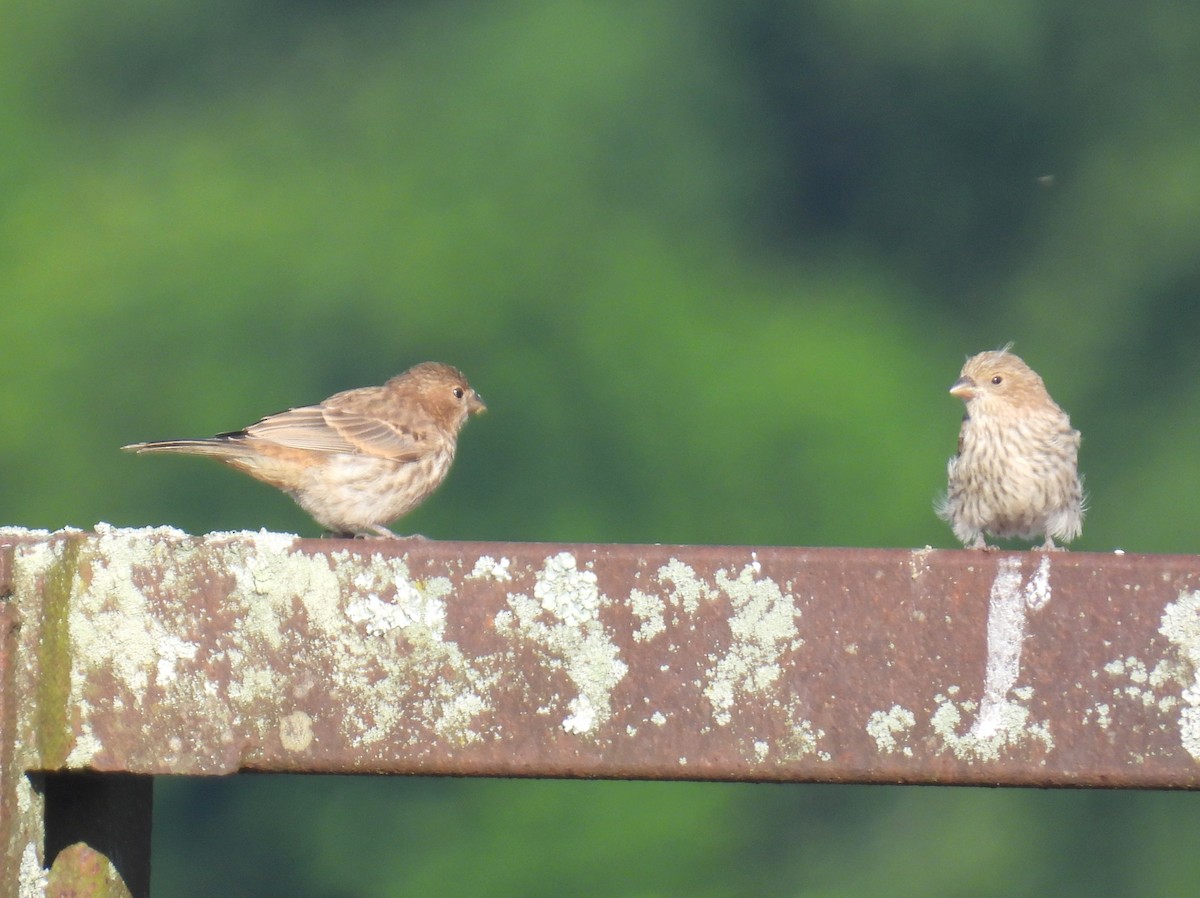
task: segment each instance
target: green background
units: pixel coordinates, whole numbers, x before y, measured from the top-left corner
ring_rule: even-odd
[[[966,355],[1013,340],[1084,434],[1081,461],[1092,503],[1078,549],[1193,553],[1200,488],[1194,445],[1200,413],[1200,6],[1059,0],[983,5],[938,1],[388,3],[171,0],[29,5],[6,0],[0,21],[0,519],[25,527],[172,524],[194,532],[265,527],[316,536],[318,528],[282,494],[199,459],[139,459],[116,451],[131,440],[209,435],[436,358],[462,367],[491,408],[466,428],[448,484],[398,528],[444,539],[952,547],[953,536],[932,513],[962,409],[946,392]],[[899,788],[248,777],[214,782],[160,780],[157,790],[154,882],[157,895],[368,896],[397,894],[707,896],[1183,894],[1200,887],[1200,817],[1192,795]]]

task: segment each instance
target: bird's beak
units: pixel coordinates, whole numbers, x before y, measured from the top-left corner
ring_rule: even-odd
[[[486,411],[487,407],[481,397],[476,393],[473,392],[467,406],[469,415],[475,415],[480,414]]]
[[[957,397],[965,401],[974,398],[977,391],[975,382],[968,376],[964,375],[955,381],[949,391],[950,395]]]

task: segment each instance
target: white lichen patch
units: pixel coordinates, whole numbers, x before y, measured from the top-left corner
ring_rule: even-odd
[[[415,621],[404,608],[394,602],[385,602],[376,595],[369,595],[353,601],[346,606],[345,612],[347,619],[356,624],[365,624],[365,631],[372,636],[381,636],[393,630],[404,628]]]
[[[782,674],[781,654],[800,645],[796,620],[800,615],[792,595],[784,593],[772,578],[757,579],[761,570],[756,563],[747,565],[734,578],[724,569],[718,570],[714,576],[716,589],[728,597],[732,612],[728,620],[731,638],[728,648],[717,657],[711,658],[712,666],[705,672],[709,680],[703,690],[711,705],[715,722],[723,727],[732,721],[732,710],[737,702],[756,696],[765,698]],[[704,594],[712,595],[714,591],[704,588]],[[690,587],[689,592],[698,593],[698,589]],[[674,579],[677,589],[681,579]]]
[[[1181,703],[1181,699],[1171,691],[1164,691],[1164,687],[1175,682],[1186,687],[1189,677],[1187,663],[1166,658],[1149,670],[1144,662],[1133,656],[1115,659],[1105,664],[1102,669],[1108,675],[1119,680],[1112,688],[1111,693],[1114,699],[1132,701],[1146,708],[1157,708],[1160,712],[1168,713]]]
[[[314,738],[312,718],[306,713],[302,711],[297,711],[283,717],[279,724],[279,736],[284,749],[291,752],[303,752],[310,746]]]
[[[471,572],[466,575],[466,579],[476,579],[500,581],[506,582],[512,579],[510,571],[510,559],[502,556],[498,561],[487,554],[478,558]]]
[[[794,761],[814,757],[825,762],[831,761],[830,752],[820,749],[820,744],[826,735],[824,731],[815,727],[810,720],[804,719],[794,714],[789,714],[789,728],[782,747],[781,757],[786,761]]]
[[[1182,591],[1175,602],[1166,605],[1160,622],[1159,633],[1168,639],[1171,649],[1168,656],[1151,664],[1133,655],[1115,658],[1103,665],[1102,672],[1113,680],[1110,691],[1111,701],[1097,704],[1094,719],[1102,727],[1120,723],[1123,705],[1130,702],[1144,709],[1156,710],[1168,721],[1174,716],[1181,744],[1192,757],[1200,761],[1200,591]],[[1136,760],[1145,753],[1130,754]]]
[[[568,625],[580,625],[597,618],[600,602],[597,577],[592,571],[579,571],[576,560],[569,552],[562,552],[547,559],[535,582],[534,597],[539,600],[541,607]]]
[[[44,800],[41,793],[33,788],[32,780],[28,777],[17,777],[14,786],[16,797],[18,814],[23,817],[34,811],[40,815],[44,813]]]
[[[627,666],[620,658],[619,648],[599,618],[600,609],[608,600],[600,594],[594,572],[579,569],[575,557],[566,551],[546,559],[536,576],[533,597],[520,593],[508,596],[509,611],[496,614],[495,627],[501,635],[528,639],[564,670],[577,692],[568,702],[562,726],[565,731],[577,735],[591,734],[611,717],[612,692],[627,672]]]
[[[970,700],[958,704],[940,694],[934,697],[938,706],[931,718],[932,729],[946,747],[960,760],[998,761],[1003,750],[1018,747],[1033,741],[1040,742],[1046,751],[1053,751],[1054,743],[1048,721],[1032,721],[1029,708],[1015,702],[992,703],[985,709]],[[979,715],[974,725],[961,734],[963,719],[979,709]]]
[[[10,541],[34,539],[43,540],[53,535],[51,531],[44,529],[33,529],[8,525],[0,526],[0,541],[6,542]],[[77,532],[74,528],[65,528],[58,533]]]
[[[577,735],[581,735],[590,732],[596,723],[596,711],[586,695],[580,695],[571,699],[568,706],[570,714],[563,721],[562,726],[565,731]]]
[[[1093,722],[1102,729],[1108,729],[1112,721],[1111,714],[1111,706],[1107,703],[1096,703],[1091,709],[1085,709],[1083,720],[1083,724],[1088,724]]]
[[[891,754],[899,751],[906,757],[913,757],[913,749],[909,744],[902,745],[899,738],[905,736],[915,725],[915,717],[912,712],[898,705],[894,705],[887,711],[876,711],[871,714],[866,726],[866,731],[874,740],[879,751],[884,754]]]
[[[629,597],[629,605],[631,610],[641,623],[633,633],[633,638],[638,642],[648,641],[666,631],[666,626],[663,607],[661,599],[657,596],[647,594],[635,588],[631,590]]]
[[[23,847],[18,874],[17,892],[18,898],[43,898],[48,887],[48,870],[43,869],[35,844],[30,842]]]
[[[781,654],[801,645],[796,624],[800,613],[791,594],[783,591],[772,578],[760,578],[762,567],[756,556],[735,577],[723,569],[716,571],[712,585],[697,574],[692,567],[674,557],[657,571],[657,577],[668,589],[667,600],[686,614],[695,614],[702,604],[727,596],[731,605],[729,646],[724,652],[710,657],[706,683],[699,684],[712,707],[714,721],[723,727],[732,721],[732,710],[738,702],[752,695],[765,696],[782,675]]]
[[[668,597],[674,606],[679,607],[688,615],[695,614],[702,602],[710,601],[718,596],[718,592],[703,580],[697,576],[692,567],[677,559],[672,558],[658,570],[657,575],[660,582],[673,585]]]
[[[287,628],[284,623],[294,612],[296,602],[303,606],[308,626],[327,633],[334,633],[339,629],[341,616],[340,600],[341,586],[338,576],[326,558],[299,553],[280,548],[274,534],[261,545],[256,542],[227,542],[225,555],[226,569],[233,577],[236,585],[233,595],[244,612],[248,635],[261,639],[274,650],[282,646]],[[337,553],[344,560],[347,553]]]
[[[212,531],[199,538],[209,545],[230,544],[239,544],[251,539],[259,551],[278,553],[290,550],[300,537],[294,534],[261,529],[257,531]],[[171,538],[188,537],[186,533],[167,527],[165,528],[150,528],[155,534],[164,532]],[[125,532],[138,533],[134,530]]]
[[[401,559],[374,559],[379,562],[355,575],[353,582],[357,591],[366,594],[346,605],[345,614],[352,622],[366,625],[367,632],[373,636],[379,636],[397,629],[420,628],[429,639],[440,640],[444,635],[447,612],[445,598],[452,590],[452,585],[447,578],[433,578],[419,585],[412,580],[407,567]],[[380,592],[389,596],[381,599]]]
[[[180,662],[194,660],[197,652],[197,647],[195,643],[185,641],[172,634],[163,638],[159,645],[156,681],[160,685],[165,685],[175,679],[177,668]]]
[[[1183,706],[1179,713],[1179,732],[1182,745],[1194,759],[1200,760],[1200,591],[1181,592],[1176,602],[1167,605],[1162,616],[1159,632],[1169,640],[1184,669],[1179,671],[1183,690],[1181,696]]]
[[[112,536],[121,539],[129,539],[151,541],[167,540],[172,541],[194,539],[191,535],[180,529],[168,525],[152,526],[136,528],[122,528],[111,525],[105,522],[97,522],[92,530],[99,536]],[[81,534],[85,531],[69,527],[57,532],[59,534]],[[234,533],[228,535],[235,536],[243,535]]]
[[[483,738],[475,721],[492,707],[487,697],[500,678],[490,657],[468,658],[454,641],[443,639],[440,629],[435,631],[415,622],[404,627],[404,648],[400,651],[376,648],[376,654],[368,660],[385,673],[385,678],[369,690],[369,700],[356,704],[354,720],[361,721],[361,728],[343,725],[347,739],[369,745],[396,736],[398,732],[407,732],[413,745],[424,741],[419,729],[413,730],[413,723],[426,724],[440,737],[458,746],[479,741]],[[426,693],[415,714],[411,704],[394,700],[416,690]],[[349,683],[358,683],[353,667],[345,673]]]
[[[430,709],[434,732],[459,744],[465,744],[480,741],[483,736],[472,725],[490,707],[479,692],[489,690],[498,680],[498,676],[481,673],[472,673],[469,690],[450,689],[437,696],[433,705]]]

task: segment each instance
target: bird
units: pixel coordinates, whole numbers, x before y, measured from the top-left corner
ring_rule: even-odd
[[[968,548],[989,549],[984,534],[1000,538],[1045,539],[1039,550],[1057,551],[1056,539],[1067,543],[1081,534],[1086,501],[1076,462],[1082,436],[1049,394],[1041,377],[1006,345],[1002,349],[982,352],[969,358],[948,392],[966,403],[956,454],[947,461],[948,491],[936,504],[937,515],[949,522],[957,538]]]
[[[486,404],[458,369],[436,361],[415,365],[381,385],[341,391],[315,405],[292,408],[268,416],[247,427],[208,438],[132,443],[121,448],[134,453],[177,453],[210,457],[287,493],[332,536],[400,538],[384,525],[412,511],[444,481],[454,460],[459,432],[469,418],[486,410]]]

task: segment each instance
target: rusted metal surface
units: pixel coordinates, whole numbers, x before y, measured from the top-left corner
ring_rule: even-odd
[[[56,857],[47,877],[45,898],[139,898],[150,895],[148,890],[142,893],[133,892],[128,888],[109,858],[86,843],[81,842],[65,847]]]
[[[21,630],[17,754],[25,766],[142,773],[221,774],[239,770],[892,783],[932,783],[1196,788],[1200,782],[1200,557],[1112,554],[304,540],[266,532],[190,536],[167,529],[131,531],[99,526],[96,533],[36,534],[0,530],[0,541],[16,542],[16,601],[39,626]]]
[[[22,674],[23,658],[21,652],[21,619],[19,603],[12,597],[13,548],[0,539],[0,895],[26,896],[40,894],[38,889],[45,885],[45,874],[42,868],[42,803],[25,774],[17,734],[23,694],[18,685],[26,679]]]

